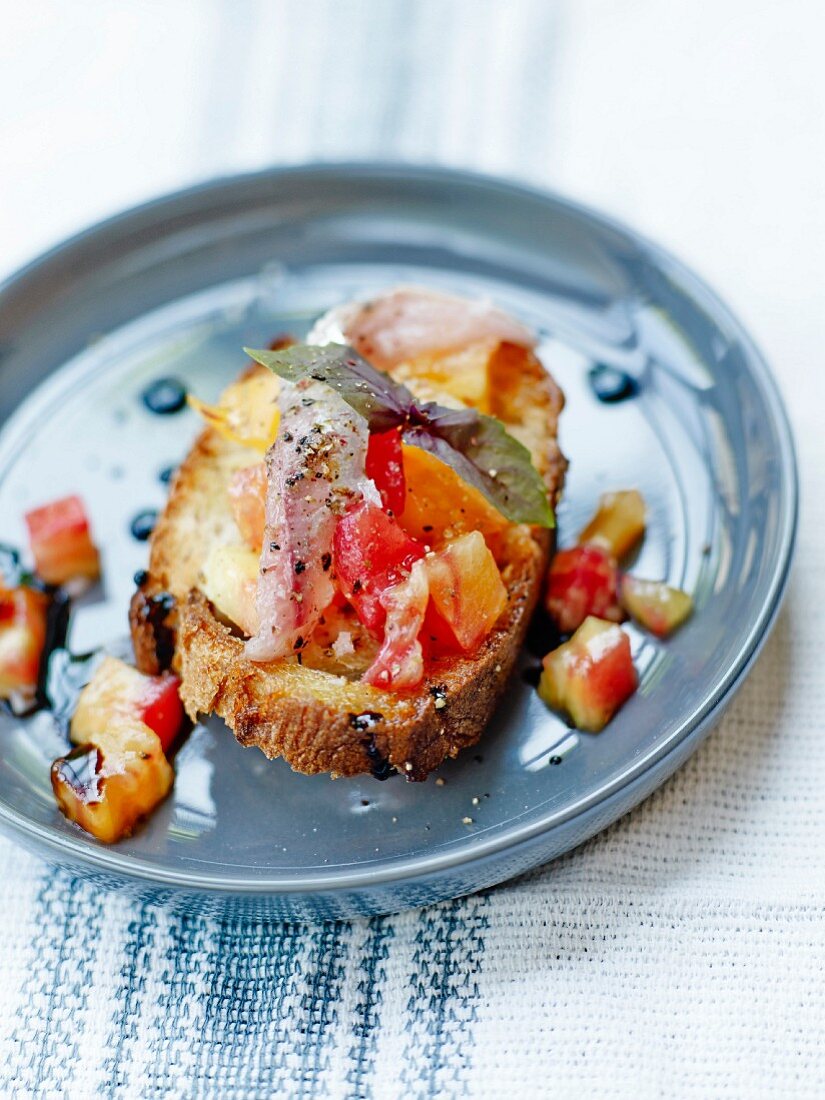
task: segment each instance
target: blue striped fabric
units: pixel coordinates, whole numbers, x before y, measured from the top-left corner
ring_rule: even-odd
[[[171,904],[134,904],[124,895],[104,892],[67,873],[44,871],[35,904],[38,922],[27,951],[27,973],[19,992],[21,1010],[12,1035],[2,1080],[21,1095],[190,1096],[377,1096],[394,1087],[406,1095],[457,1095],[467,1087],[484,945],[487,899],[479,896],[404,915],[315,925],[201,917]],[[386,1001],[390,982],[399,1009],[390,1070],[379,1049],[386,1044]]]

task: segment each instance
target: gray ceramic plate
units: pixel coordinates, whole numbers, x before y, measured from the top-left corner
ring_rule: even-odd
[[[105,559],[105,588],[77,608],[69,642],[76,651],[123,643],[133,573],[145,562],[146,547],[129,536],[130,520],[139,509],[162,506],[165,490],[158,472],[181,458],[198,427],[193,413],[153,417],[140,404],[141,389],[160,374],[178,376],[205,398],[212,398],[243,364],[242,345],[261,346],[281,330],[302,334],[321,310],[400,280],[490,296],[543,333],[541,355],[568,395],[561,442],[572,463],[559,525],[562,543],[573,535],[604,489],[638,486],[649,504],[650,529],[635,570],[689,589],[698,607],[693,621],[664,645],[631,630],[641,689],[601,736],[578,734],[545,709],[531,686],[516,676],[479,747],[441,769],[446,785],[302,777],[239,746],[219,721],[197,728],[177,757],[175,794],[131,840],[106,848],[60,818],[49,790],[49,762],[65,748],[48,714],[24,722],[0,717],[0,826],[49,859],[155,895],[175,892],[220,907],[242,906],[276,914],[324,917],[384,911],[427,903],[494,884],[568,850],[624,813],[665,779],[710,730],[746,674],[776,615],[789,567],[795,528],[796,486],[791,435],[772,379],[746,334],[714,295],[679,263],[632,233],[563,199],[482,177],[447,171],[375,166],[338,166],[267,172],[208,184],[128,212],[68,242],[19,273],[0,292],[0,512],[3,541],[23,543],[22,510],[73,490],[84,494]],[[638,379],[639,397],[611,406],[594,400],[586,380],[594,362],[615,365]]]

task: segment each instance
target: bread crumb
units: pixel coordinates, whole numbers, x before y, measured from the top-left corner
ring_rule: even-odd
[[[443,777],[438,777],[435,781],[436,786],[442,787],[445,785],[446,781]]]
[[[413,764],[409,761],[405,762],[404,767],[405,771],[410,772],[413,770]]]
[[[355,652],[351,633],[348,631],[341,631],[333,643],[331,648],[336,658],[340,659]]]
[[[472,799],[472,803],[475,807],[476,806],[480,804],[480,799],[476,796],[475,795]]]
[[[469,817],[470,816],[465,816],[462,820],[462,824],[468,825],[473,824],[473,818]]]

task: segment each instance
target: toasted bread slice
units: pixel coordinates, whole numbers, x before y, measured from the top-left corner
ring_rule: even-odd
[[[390,692],[362,683],[358,677],[365,664],[341,662],[319,646],[296,657],[260,665],[245,658],[243,637],[220,618],[202,591],[204,562],[213,546],[239,542],[226,488],[233,472],[261,459],[258,454],[208,428],[198,438],[173,481],[167,505],[152,536],[149,570],[132,600],[130,619],[138,667],[152,673],[171,663],[182,677],[181,695],[189,715],[217,713],[226,721],[241,744],[258,746],[269,758],[282,757],[298,772],[350,776],[367,772],[384,779],[395,769],[413,780],[422,780],[445,759],[478,741],[512,670],[540,592],[551,546],[551,532],[513,525],[497,536],[496,554],[508,596],[507,608],[492,631],[474,655],[427,660],[424,683],[414,691]],[[533,354],[515,345],[501,344],[487,351],[489,409],[528,447],[555,503],[559,497],[566,464],[555,439],[563,395]],[[406,374],[404,381],[422,397],[431,397],[425,381]]]

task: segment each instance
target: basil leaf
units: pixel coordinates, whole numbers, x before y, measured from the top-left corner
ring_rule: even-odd
[[[386,374],[376,369],[351,349],[343,345],[331,344],[323,346],[295,345],[275,351],[243,349],[251,358],[286,380],[294,383],[308,378],[328,384],[353,408],[367,420],[371,431],[379,432],[391,429],[406,421],[409,409],[416,402],[413,394],[405,387],[395,382]]]
[[[368,421],[370,431],[379,432],[401,427],[403,441],[429,452],[455,470],[463,480],[476,488],[510,521],[552,528],[555,522],[545,486],[534,466],[528,449],[507,432],[504,424],[471,408],[453,409],[430,402],[419,404],[410,390],[367,362],[349,347],[332,344],[323,346],[295,345],[277,351],[244,349],[251,358],[292,383],[312,379],[327,384]]]
[[[509,521],[553,528],[555,521],[543,481],[533,465],[529,450],[507,432],[503,424],[494,418],[477,413],[477,422],[470,439],[466,439],[466,425],[460,425],[457,430],[440,431],[419,427],[402,428],[403,441],[429,452],[454,469],[464,481],[477,488]]]

